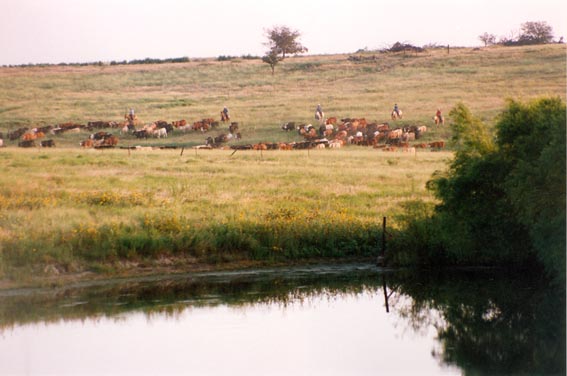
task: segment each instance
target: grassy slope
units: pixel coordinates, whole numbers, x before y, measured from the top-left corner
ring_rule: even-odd
[[[559,95],[565,99],[565,44],[514,48],[452,49],[448,55],[445,49],[431,50],[422,54],[376,54],[378,60],[361,63],[349,62],[346,55],[316,56],[289,58],[277,67],[275,76],[271,76],[267,65],[258,60],[218,62],[212,60],[175,64],[131,66],[15,68],[0,68],[0,132],[19,126],[62,123],[70,121],[82,123],[94,120],[121,120],[127,108],[134,107],[142,121],[147,123],[160,119],[170,121],[184,118],[192,122],[205,117],[216,117],[224,104],[231,109],[233,120],[240,122],[245,142],[287,140],[292,136],[281,133],[279,125],[286,121],[311,122],[316,104],[321,103],[328,116],[349,117],[364,117],[370,120],[387,121],[394,102],[398,103],[405,114],[405,123],[432,125],[431,118],[438,106],[446,112],[458,101],[464,102],[476,114],[490,120],[501,109],[506,98],[527,99],[543,95]],[[190,135],[176,141],[200,144],[205,137],[201,135]]]
[[[171,256],[174,248],[180,255],[211,261],[236,259],[249,256],[231,254],[230,247],[236,245],[255,257],[341,256],[341,254],[322,254],[312,246],[324,242],[327,249],[344,248],[349,255],[373,242],[383,215],[395,217],[404,201],[415,199],[433,201],[424,186],[431,174],[445,165],[450,153],[387,154],[366,148],[280,152],[259,152],[199,151],[159,150],[129,153],[124,150],[79,150],[76,145],[86,134],[55,136],[58,150],[22,150],[9,143],[0,153],[0,260],[0,274],[20,278],[30,271],[45,271],[44,265],[58,264],[58,270],[79,271],[99,263]],[[404,124],[430,124],[436,106],[447,111],[460,100],[490,123],[508,97],[526,99],[542,95],[559,95],[565,100],[565,45],[516,48],[460,49],[431,51],[421,55],[379,55],[376,62],[352,63],[344,55],[290,58],[280,65],[272,78],[268,66],[258,61],[222,62],[204,61],[181,64],[138,66],[17,68],[0,68],[0,131],[22,126],[96,120],[119,120],[127,107],[134,106],[143,121],[184,119],[195,120],[216,115],[225,104],[230,107],[234,120],[240,122],[245,142],[300,140],[297,134],[281,132],[279,125],[285,121],[311,121],[315,104],[322,103],[328,116],[356,116],[384,122],[394,102],[399,103],[405,114]],[[165,141],[151,140],[146,143],[200,144],[205,136],[201,134],[175,135]],[[430,139],[449,137],[446,128],[433,129],[425,136]],[[138,144],[138,139],[121,137],[121,145]]]

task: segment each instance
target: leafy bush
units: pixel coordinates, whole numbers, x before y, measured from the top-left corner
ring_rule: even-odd
[[[531,263],[536,255],[551,275],[560,281],[565,281],[565,154],[565,130],[566,126],[565,105],[559,98],[543,98],[525,105],[511,100],[496,124],[496,136],[492,136],[479,119],[474,118],[464,105],[459,105],[451,111],[453,142],[458,151],[447,172],[437,174],[427,185],[441,201],[434,214],[443,229],[444,246],[449,254],[456,256],[459,262],[490,264]]]

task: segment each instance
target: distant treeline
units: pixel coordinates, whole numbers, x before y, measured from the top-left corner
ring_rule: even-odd
[[[246,55],[241,55],[239,58],[238,56],[222,55],[218,56],[217,61],[228,61],[232,60],[241,59],[248,60],[261,59],[261,57],[248,54]]]
[[[124,65],[147,64],[153,64],[176,63],[181,63],[190,62],[190,59],[187,57],[179,57],[175,58],[168,58],[164,59],[150,58],[129,60],[115,61],[115,60],[108,62],[99,61],[95,62],[71,63],[59,63],[55,64],[47,63],[28,64],[10,65],[3,65],[3,67],[35,67],[58,66],[95,66],[118,65]]]
[[[118,65],[153,64],[178,63],[186,63],[191,61],[189,57],[179,57],[175,58],[167,58],[163,59],[151,58],[117,61],[113,60],[109,62],[98,61],[94,62],[72,63],[60,63],[54,64],[50,63],[46,63],[10,65],[2,65],[2,67],[36,67],[59,66],[105,66],[109,65],[113,66]],[[217,61],[228,61],[238,59],[250,60],[257,59],[261,57],[248,54],[239,56],[222,55],[218,56]],[[196,57],[195,61],[202,60]]]

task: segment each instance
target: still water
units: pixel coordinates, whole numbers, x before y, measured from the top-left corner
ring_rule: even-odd
[[[565,295],[539,280],[510,277],[494,271],[464,271],[440,275],[407,273],[381,270],[367,265],[301,267],[240,272],[203,273],[175,277],[120,281],[62,289],[0,291],[0,375],[164,375],[168,374],[215,375],[371,375],[550,374],[565,374]]]

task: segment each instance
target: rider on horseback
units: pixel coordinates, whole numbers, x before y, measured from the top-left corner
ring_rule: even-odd
[[[318,104],[316,110],[315,116],[317,120],[319,120],[323,119],[323,113],[322,109],[321,104]]]
[[[399,108],[397,104],[398,103],[394,104],[393,112],[395,112],[399,118],[400,115]]]
[[[227,107],[225,105],[221,113],[221,119],[223,122],[226,121],[230,120],[229,111]]]

